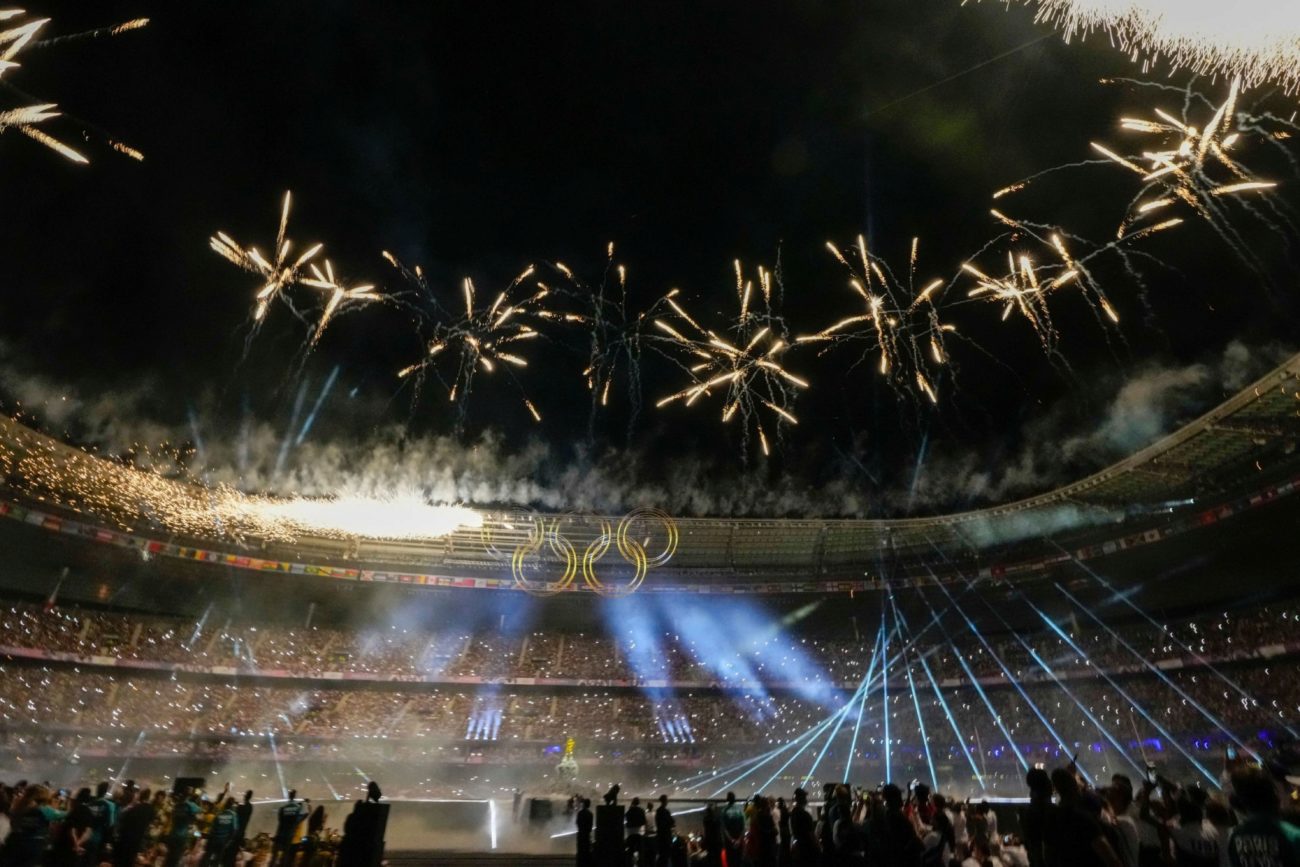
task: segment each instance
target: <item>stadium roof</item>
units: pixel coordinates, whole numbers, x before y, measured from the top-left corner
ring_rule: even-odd
[[[937,558],[967,569],[1002,560],[1032,565],[1087,537],[1091,546],[1108,536],[1121,546],[1155,541],[1289,494],[1300,471],[1300,357],[1299,353],[1217,407],[1163,439],[1090,476],[1039,495],[997,506],[939,516],[868,520],[686,518],[672,520],[680,539],[671,560],[652,570],[657,589],[705,584],[721,589],[729,581],[821,584],[860,579],[880,569],[884,558],[931,571]],[[25,460],[35,458],[91,470],[117,466],[5,418],[0,421],[0,456],[14,505],[7,513],[40,524],[32,515],[53,514],[63,529],[114,526],[136,540],[169,540],[161,551],[200,560],[194,551],[256,556],[263,564],[318,564],[338,572],[404,576],[402,580],[437,576],[442,586],[509,586],[512,557],[539,582],[556,575],[616,534],[620,516],[538,515],[520,512],[484,512],[484,530],[459,530],[443,538],[420,542],[301,537],[292,542],[223,539],[216,535],[181,540],[153,523],[144,508],[136,507],[133,519],[93,513],[80,499],[31,485]],[[650,560],[663,546],[664,532],[655,518],[628,523],[628,537],[643,540]],[[605,566],[616,584],[619,558],[612,553]],[[530,538],[546,538],[546,544],[529,545]],[[202,497],[197,486],[187,494]]]

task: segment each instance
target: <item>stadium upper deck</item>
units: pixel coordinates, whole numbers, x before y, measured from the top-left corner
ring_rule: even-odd
[[[1026,499],[971,511],[925,517],[871,520],[674,518],[680,542],[670,561],[656,569],[644,589],[773,592],[868,589],[885,558],[894,577],[981,572],[1004,576],[1038,573],[1063,560],[1084,559],[1156,543],[1285,497],[1300,485],[1300,353],[1209,412],[1156,443],[1084,479]],[[0,513],[51,529],[156,554],[254,569],[362,580],[495,589],[515,586],[510,576],[511,552],[520,550],[538,520],[558,529],[581,553],[617,516],[532,516],[519,511],[483,511],[484,529],[460,529],[440,539],[419,542],[300,536],[290,543],[268,539],[180,538],[152,523],[145,508],[123,507],[134,518],[109,520],[25,478],[26,461],[37,458],[96,471],[110,463],[8,419],[0,421],[0,447],[10,497]],[[563,568],[563,558],[544,546],[527,552],[528,566],[543,577]],[[171,480],[187,496],[202,496],[202,489]],[[656,548],[653,525],[645,528],[646,549]]]

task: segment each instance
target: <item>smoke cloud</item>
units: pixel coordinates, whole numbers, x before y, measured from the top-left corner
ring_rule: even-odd
[[[1252,348],[1235,341],[1213,359],[1183,366],[1147,365],[1121,381],[1099,382],[1093,404],[1105,407],[1098,416],[1079,418],[1077,400],[1055,407],[998,441],[1021,442],[1020,449],[1003,453],[933,444],[912,485],[904,490],[873,490],[846,467],[827,481],[812,486],[808,480],[719,467],[686,454],[663,470],[648,471],[648,457],[637,449],[564,451],[537,438],[515,448],[491,431],[468,443],[440,434],[414,437],[396,423],[358,436],[331,438],[316,431],[304,439],[300,423],[287,428],[248,418],[233,428],[214,411],[192,410],[184,426],[157,422],[147,382],[128,389],[89,395],[0,359],[0,381],[15,404],[54,434],[66,433],[111,455],[134,451],[141,445],[192,443],[184,469],[207,484],[226,483],[248,491],[309,496],[421,493],[431,502],[613,513],[654,506],[680,516],[878,516],[883,512],[922,512],[976,507],[1034,493],[1087,474],[1156,440],[1239,389],[1288,355],[1280,346]],[[1050,519],[1058,528],[1094,519],[1070,507]],[[174,459],[137,457],[137,462],[175,472]]]

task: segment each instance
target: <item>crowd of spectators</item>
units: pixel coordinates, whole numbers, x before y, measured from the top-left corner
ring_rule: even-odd
[[[552,750],[570,736],[579,738],[588,757],[620,762],[685,757],[704,762],[725,762],[789,742],[848,708],[831,756],[845,756],[850,732],[859,733],[855,757],[866,761],[879,754],[889,724],[890,751],[899,762],[967,765],[970,755],[982,773],[1027,761],[1049,761],[1075,749],[1102,755],[1115,764],[1147,753],[1181,761],[1216,752],[1226,743],[1252,745],[1289,739],[1300,726],[1300,676],[1292,665],[1258,664],[1224,673],[1228,681],[1205,669],[1079,681],[1067,691],[1053,684],[975,689],[967,684],[908,687],[905,671],[897,672],[887,701],[880,688],[857,700],[847,691],[816,700],[793,693],[758,695],[706,690],[659,696],[634,688],[577,689],[335,684],[312,681],[305,686],[192,675],[153,676],[73,667],[9,664],[0,668],[0,753],[56,752],[74,743],[83,753],[194,756],[231,760],[331,760],[548,762]]]
[[[835,678],[818,683],[757,682],[721,687],[701,669],[688,640],[665,635],[663,660],[675,675],[665,684],[636,683],[615,638],[568,633],[432,635],[402,632],[218,625],[15,604],[0,614],[0,643],[11,656],[0,664],[0,755],[63,754],[195,757],[216,761],[460,762],[548,765],[567,736],[579,739],[587,759],[606,764],[720,766],[819,730],[831,762],[878,762],[886,745],[897,763],[918,767],[933,763],[988,780],[1013,778],[1026,763],[1049,763],[1080,750],[1117,769],[1155,755],[1188,768],[1227,745],[1260,751],[1300,733],[1300,672],[1290,659],[1297,617],[1285,607],[1173,624],[1150,635],[1127,631],[1122,640],[1151,654],[1141,660],[1106,631],[1071,630],[1066,638],[1047,630],[1018,638],[954,636],[951,644],[915,646],[891,662],[887,682],[854,692],[872,664],[871,647],[797,639]],[[388,675],[432,668],[470,681],[388,682]],[[782,670],[761,640],[748,649],[756,671]],[[575,671],[593,675],[589,683],[548,684],[547,678]],[[1051,673],[1023,677],[1022,665],[1038,666],[1026,647],[1050,664]],[[376,677],[342,678],[339,671],[365,664]],[[119,659],[178,665],[143,669],[119,664]],[[23,648],[71,654],[58,660],[22,653]],[[1160,664],[1182,653],[1179,666]]]
[[[628,661],[636,641],[632,636],[542,632],[511,636],[493,631],[435,633],[393,626],[355,629],[295,628],[269,624],[237,625],[66,608],[47,611],[38,605],[19,603],[0,610],[0,647],[25,648],[133,662],[271,672],[308,677],[331,673],[393,677],[508,679],[532,678],[635,683],[649,677],[686,685],[708,685],[720,681],[716,647],[698,647],[689,635],[657,635],[652,672],[639,671]],[[1120,669],[1158,660],[1202,658],[1222,662],[1259,657],[1262,650],[1300,644],[1300,607],[1275,607],[1175,621],[1158,627],[1144,621],[1125,624],[1122,636],[1085,622],[1069,631],[1070,640],[1045,629],[1027,637],[991,636],[982,643],[968,636],[958,646],[942,643],[920,647],[937,679],[987,678],[1024,680],[1044,676],[1035,657],[1063,676],[1078,676],[1096,668]],[[852,682],[865,675],[872,653],[872,642],[850,636],[833,639],[789,636],[782,631],[746,644],[742,652],[758,680],[773,682],[789,679],[788,657],[797,652],[829,683]]]
[[[118,786],[106,781],[74,791],[23,780],[11,786],[0,783],[0,867],[249,867],[344,867],[353,867],[359,860],[349,856],[347,821],[341,831],[331,828],[325,806],[299,800],[291,790],[286,801],[272,808],[275,812],[275,831],[253,835],[249,824],[256,806],[250,789],[240,799],[231,793],[229,784],[219,792],[207,793],[185,785],[153,789],[129,779]]]
[[[803,788],[795,788],[788,797],[759,792],[742,801],[729,791],[724,800],[705,803],[701,833],[679,832],[672,800],[662,795],[651,812],[635,797],[626,810],[623,865],[673,864],[738,867],[985,867],[1285,867],[1300,863],[1300,793],[1282,767],[1232,759],[1223,764],[1223,790],[1212,792],[1195,783],[1180,784],[1154,772],[1137,780],[1120,773],[1096,783],[1090,782],[1075,764],[1030,769],[1021,785],[1028,790],[1027,805],[1019,808],[947,797],[914,780],[904,788],[887,782],[872,790],[835,783],[824,784],[816,805]],[[591,799],[578,795],[575,816],[578,864],[593,864]],[[605,795],[607,804],[618,795],[617,787]]]

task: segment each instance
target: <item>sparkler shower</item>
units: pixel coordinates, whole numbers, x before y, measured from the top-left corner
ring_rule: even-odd
[[[1095,35],[1098,31],[1113,44],[1142,63],[1144,73],[1159,67],[1190,70],[1200,75],[1243,79],[1250,88],[1273,82],[1291,95],[1300,89],[1300,11],[1294,4],[1261,0],[1226,3],[1215,0],[1001,0],[1009,5],[1013,2],[1036,6],[1036,17],[1062,30],[1067,41]]]

